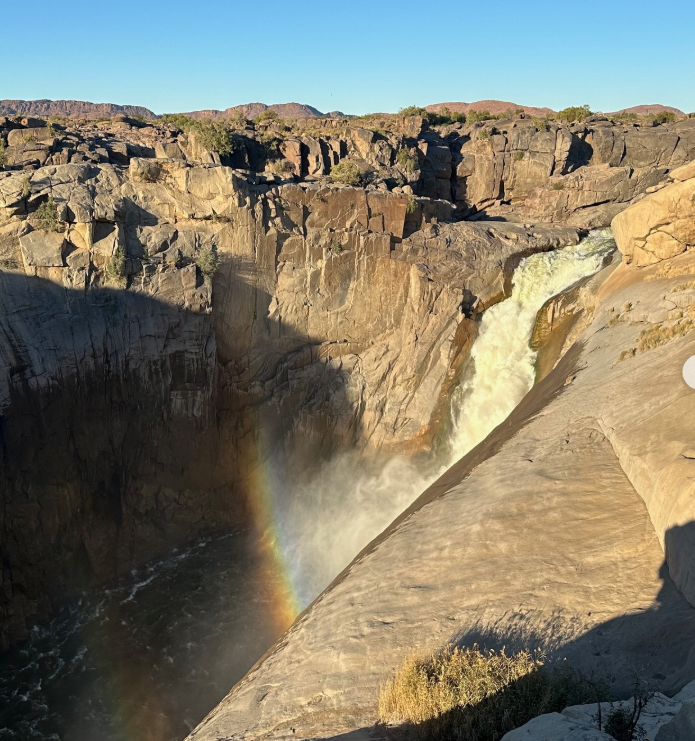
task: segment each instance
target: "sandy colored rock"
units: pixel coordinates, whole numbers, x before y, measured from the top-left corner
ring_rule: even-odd
[[[647,196],[615,217],[612,226],[618,246],[627,259],[637,266],[645,266],[674,257],[684,252],[695,244],[695,176],[688,179],[683,179]]]

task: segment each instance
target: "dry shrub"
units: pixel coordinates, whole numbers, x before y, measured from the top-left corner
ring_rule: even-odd
[[[684,318],[671,325],[666,326],[662,325],[657,325],[644,330],[640,333],[636,349],[638,353],[644,352],[655,348],[686,335],[695,328],[695,321],[691,318]]]
[[[654,349],[686,335],[695,329],[695,304],[688,307],[686,316],[671,323],[655,325],[641,331],[635,347],[622,351],[619,357],[619,361],[623,361],[643,352]]]
[[[497,741],[506,733],[540,714],[562,710],[568,705],[593,701],[597,693],[577,674],[567,667],[550,671],[542,669],[544,661],[542,654],[524,650],[510,654],[481,649],[476,644],[471,648],[450,648],[426,658],[410,657],[390,680],[380,687],[379,702],[379,716],[382,722],[403,724],[421,739],[438,739],[474,741]]]

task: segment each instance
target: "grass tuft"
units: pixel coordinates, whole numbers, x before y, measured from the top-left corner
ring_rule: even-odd
[[[392,678],[380,687],[379,702],[379,717],[382,722],[410,725],[420,739],[456,741],[498,741],[507,732],[522,725],[540,714],[562,710],[566,706],[595,700],[600,691],[567,666],[550,671],[543,669],[544,657],[540,652],[520,651],[512,653],[482,649],[475,645],[471,648],[448,647],[442,651],[426,658],[413,656],[405,662]]]

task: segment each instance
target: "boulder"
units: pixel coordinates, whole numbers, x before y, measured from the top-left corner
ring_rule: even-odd
[[[553,713],[540,716],[521,727],[505,734],[501,741],[614,741],[613,737],[595,728],[588,728],[582,723],[573,720],[564,715],[557,713]]]
[[[676,182],[649,195],[629,207],[613,219],[612,226],[618,246],[628,262],[640,266],[644,266],[675,257],[695,245],[695,177],[681,180],[682,174],[686,174],[690,171],[681,168],[681,174]]]
[[[37,267],[63,267],[63,257],[64,235],[53,232],[33,231],[19,238],[21,252],[26,266]]]

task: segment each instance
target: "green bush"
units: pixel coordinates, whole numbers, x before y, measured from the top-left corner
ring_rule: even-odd
[[[195,120],[182,114],[164,114],[161,119],[162,122],[180,129],[185,132],[195,131],[199,142],[203,148],[210,152],[215,152],[221,155],[227,155],[235,151],[237,145],[232,136],[233,132],[229,122],[210,119]]]
[[[514,160],[518,162],[524,159],[525,154],[522,150],[517,150],[514,154]]]
[[[557,117],[558,119],[563,120],[569,123],[580,122],[592,114],[592,112],[588,104],[581,106],[574,106],[566,108],[558,112]]]
[[[108,263],[105,271],[108,278],[119,285],[123,286],[126,282],[125,272],[126,266],[126,258],[125,253],[122,247],[118,247],[114,254]]]
[[[416,212],[417,206],[417,201],[413,195],[409,195],[408,200],[406,206],[406,213],[411,215]]]
[[[425,108],[412,105],[399,109],[398,115],[404,117],[420,116],[426,118],[428,113]]]
[[[210,152],[215,152],[221,155],[227,155],[232,153],[236,148],[236,143],[232,137],[232,131],[225,122],[212,120],[203,120],[201,121],[194,121],[191,128],[196,131],[197,138],[203,148]]]
[[[418,163],[415,155],[410,149],[403,148],[398,151],[396,158],[398,164],[403,171],[411,173],[416,169]]]
[[[272,121],[278,119],[278,115],[276,111],[269,109],[267,109],[257,116],[254,120],[255,123],[261,123],[265,121]]]
[[[490,135],[490,130],[486,128],[480,128],[477,133],[477,138],[485,140],[489,139]]]
[[[34,218],[38,222],[41,229],[47,231],[61,232],[63,228],[58,216],[57,208],[53,198],[53,196],[49,196],[48,200],[42,203],[37,209],[34,214]]]
[[[164,114],[161,118],[161,122],[178,128],[185,132],[189,130],[195,123],[195,120],[182,114]]]
[[[481,122],[494,119],[495,118],[489,111],[485,110],[475,111],[477,110],[469,110],[467,117],[469,123],[474,123]]]
[[[466,123],[467,117],[465,113],[456,113],[451,111],[447,107],[443,107],[439,112],[426,112],[426,117],[430,125],[443,125],[457,123]]]
[[[217,270],[219,266],[219,260],[215,251],[211,248],[202,248],[196,257],[196,265],[203,277],[204,281],[207,285],[210,285],[214,274]]]
[[[654,121],[659,124],[669,123],[674,122],[676,118],[675,114],[671,111],[662,111],[654,116]]]
[[[358,186],[362,184],[363,177],[359,167],[355,163],[347,161],[342,161],[332,167],[330,175],[332,182],[354,186]]]

